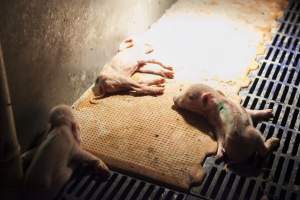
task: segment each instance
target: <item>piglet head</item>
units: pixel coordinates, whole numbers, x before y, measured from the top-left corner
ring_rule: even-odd
[[[191,111],[196,113],[203,114],[208,111],[213,110],[216,106],[213,94],[210,92],[206,92],[202,91],[200,87],[194,86],[192,86],[189,88],[181,94],[177,96],[176,95],[173,99],[175,106],[184,109]]]
[[[76,119],[70,107],[66,105],[58,105],[51,109],[49,119],[49,131],[51,131],[53,129],[60,127],[65,126],[69,127],[75,140],[80,144],[81,143],[81,139],[80,134],[79,124]]]
[[[92,90],[96,98],[100,98],[104,97],[106,93],[105,86],[105,80],[102,79],[100,75],[99,78],[98,76],[92,89]]]

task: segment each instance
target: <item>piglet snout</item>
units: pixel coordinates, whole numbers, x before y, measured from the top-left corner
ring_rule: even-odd
[[[179,107],[180,96],[174,96],[173,99],[174,105],[177,107]]]

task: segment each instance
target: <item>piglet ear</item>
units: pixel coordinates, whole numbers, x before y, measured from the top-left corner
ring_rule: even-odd
[[[205,92],[207,93],[203,93],[201,97],[201,98],[203,105],[207,105],[211,103],[213,98],[213,95],[209,92]]]
[[[225,96],[225,95],[222,91],[218,90],[216,91],[223,96]]]
[[[92,91],[96,99],[98,99],[103,98],[106,94],[106,92],[104,88],[103,83],[99,77],[98,77],[95,82],[94,86],[92,87]]]
[[[92,104],[97,104],[99,103],[98,99],[99,100],[105,97],[106,93],[106,92],[103,86],[99,84],[100,85],[95,85],[92,89],[93,94],[89,101]]]

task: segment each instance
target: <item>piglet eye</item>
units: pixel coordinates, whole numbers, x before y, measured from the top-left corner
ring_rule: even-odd
[[[99,80],[100,81],[99,77],[95,80],[95,84],[99,84]]]
[[[189,99],[192,100],[196,100],[198,97],[198,93],[190,93],[189,95]]]

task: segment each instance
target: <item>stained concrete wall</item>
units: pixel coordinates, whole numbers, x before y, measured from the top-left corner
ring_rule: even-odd
[[[27,148],[35,135],[45,127],[48,110],[54,105],[62,103],[71,104],[91,85],[100,69],[114,54],[120,41],[127,36],[144,30],[162,15],[165,11],[176,0],[29,0],[0,0],[0,40],[2,44],[12,98],[17,127],[18,136],[23,150]]]

